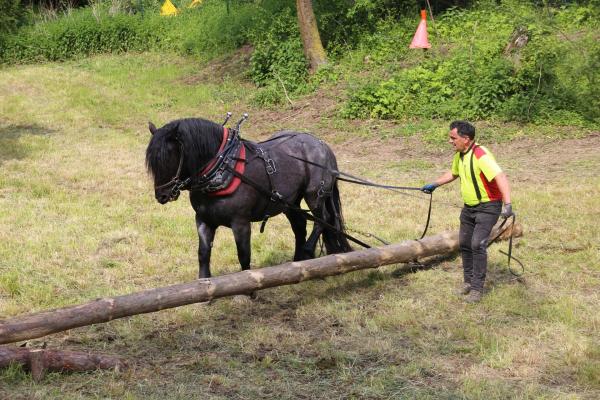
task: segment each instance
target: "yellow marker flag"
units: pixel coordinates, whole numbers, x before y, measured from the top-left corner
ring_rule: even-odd
[[[165,0],[164,4],[161,7],[160,11],[160,15],[165,16],[174,15],[178,14],[179,11],[171,1],[172,0]]]
[[[197,6],[202,4],[203,0],[193,0],[188,7],[189,8],[193,8]]]

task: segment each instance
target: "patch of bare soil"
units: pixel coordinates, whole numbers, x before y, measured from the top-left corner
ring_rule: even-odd
[[[181,82],[189,85],[193,85],[207,81],[224,81],[228,79],[242,80],[246,73],[247,68],[249,64],[253,49],[249,44],[238,49],[234,52],[230,54],[212,61],[209,63],[196,74],[184,77]]]

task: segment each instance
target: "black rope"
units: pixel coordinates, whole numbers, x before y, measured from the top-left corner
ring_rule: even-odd
[[[512,255],[513,240],[514,234],[512,230],[509,239],[508,253],[500,250],[498,251],[507,256],[507,267],[509,271],[513,276],[517,277],[521,277],[525,272],[525,268],[522,262],[517,258]],[[505,232],[509,229],[514,228],[516,221],[516,215],[514,214],[504,219],[499,228],[498,227],[499,232],[496,237],[489,241],[487,247],[488,247],[500,238],[504,232]],[[518,263],[521,269],[521,272],[514,271],[511,267],[511,259]],[[503,229],[504,226],[511,217],[513,221]]]
[[[337,176],[338,180],[350,183],[366,186],[380,188],[390,190],[397,192],[400,190],[421,191],[421,188],[415,187],[401,186],[385,185],[372,182],[363,178],[346,173],[302,158],[287,154],[290,157],[309,164],[326,170],[336,176]],[[428,230],[431,217],[432,205],[432,199],[433,193],[428,193],[430,194],[427,220],[423,232],[419,240],[424,238]],[[388,244],[372,234],[369,235],[386,244]]]

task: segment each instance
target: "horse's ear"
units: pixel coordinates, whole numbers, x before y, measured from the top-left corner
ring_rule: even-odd
[[[152,135],[154,135],[157,131],[157,129],[155,125],[151,122],[149,122],[149,129]]]

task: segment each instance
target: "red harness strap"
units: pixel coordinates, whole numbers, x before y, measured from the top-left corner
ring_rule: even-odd
[[[240,186],[241,180],[238,176],[234,176],[230,183],[227,187],[211,193],[208,193],[209,196],[224,196],[232,194]],[[245,162],[246,156],[245,147],[246,146],[242,145],[240,150],[239,159],[235,165],[235,171],[241,175],[243,175],[245,170]],[[223,149],[226,143],[229,136],[229,130],[225,127],[222,141],[218,151],[219,154]],[[217,161],[216,157],[204,168],[200,174],[201,175],[207,172],[214,166]]]

